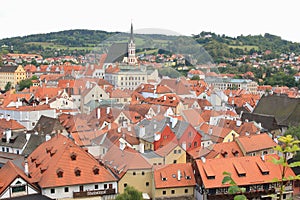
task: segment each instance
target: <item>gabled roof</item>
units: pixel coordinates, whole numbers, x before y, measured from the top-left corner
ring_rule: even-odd
[[[176,139],[175,137],[174,139],[167,144],[162,147],[157,149],[155,152],[157,154],[163,157],[167,156],[170,152],[178,146],[179,146],[179,144],[177,140]]]
[[[162,82],[161,80],[160,85],[165,85],[172,89],[174,93],[176,93],[178,95],[190,95],[191,93],[191,86],[187,80],[182,78],[180,79],[162,79]]]
[[[232,142],[228,142],[213,144],[205,148],[203,147],[199,147],[190,151],[187,153],[193,157],[193,159],[198,159],[202,157],[204,157],[208,159],[211,158],[226,158],[239,157],[243,156],[243,154],[240,148],[236,142],[234,141]]]
[[[156,189],[165,188],[189,187],[192,187],[196,185],[195,177],[194,176],[193,169],[191,165],[191,163],[180,163],[176,164],[172,164],[156,167],[154,170],[154,179],[155,187]]]
[[[265,149],[271,149],[277,145],[268,134],[264,133],[261,134],[246,136],[239,137],[236,139],[241,148],[245,150],[246,154],[247,153],[264,150]]]
[[[261,98],[253,112],[253,113],[274,116],[279,125],[288,126],[292,125],[293,126],[297,126],[300,122],[300,99],[296,98],[290,98],[286,95],[267,95],[269,96],[264,96]]]
[[[212,188],[216,188],[229,187],[229,184],[221,184],[224,177],[223,172],[229,172],[234,181],[240,186],[244,186],[256,184],[273,183],[275,178],[281,179],[281,166],[273,163],[271,161],[272,158],[279,159],[278,155],[265,155],[264,160],[259,156],[254,156],[238,157],[230,158],[210,159],[206,159],[204,163],[202,160],[196,160],[196,165],[200,173],[201,179],[205,188],[207,189]],[[286,179],[290,176],[295,176],[291,168],[287,168],[286,175]]]
[[[25,172],[15,165],[12,161],[8,161],[0,170],[0,178],[1,176],[0,185],[1,185],[0,190],[0,194],[2,194],[10,185],[16,178],[20,177],[34,188],[35,188],[36,192],[40,191],[26,175]]]
[[[118,177],[122,177],[127,171],[128,170],[134,170],[151,169],[151,164],[138,152],[137,151],[127,147],[123,150],[122,150],[116,145],[112,145],[105,155],[101,158],[102,162],[105,166],[110,167]]]
[[[195,127],[200,125],[201,124],[205,122],[201,116],[199,112],[198,112],[194,109],[187,109],[189,110],[184,110],[182,111],[183,115],[183,119],[184,118],[186,122],[188,122],[193,126]]]
[[[258,123],[261,123],[262,127],[268,130],[269,131],[280,129],[281,127],[274,116],[273,115],[269,115],[254,113],[250,113],[244,112],[243,114],[242,112],[242,117],[241,117],[243,121],[254,121]]]
[[[83,149],[78,146],[70,139],[59,134],[57,136],[42,144],[28,157],[29,171],[31,177],[33,181],[37,182],[41,188],[55,187],[96,183],[115,181],[117,180],[114,177],[109,171],[99,164],[97,160],[90,154]],[[76,169],[80,171],[80,176],[76,176],[75,173]],[[63,173],[63,176],[60,178],[57,176],[59,171]],[[95,173],[94,169],[99,169],[99,174]]]
[[[59,132],[63,132],[65,129],[61,124],[57,118],[53,118],[42,115],[38,121],[36,125],[33,129],[33,130],[38,132],[39,134],[46,135],[46,134],[53,135],[52,132],[59,133]]]

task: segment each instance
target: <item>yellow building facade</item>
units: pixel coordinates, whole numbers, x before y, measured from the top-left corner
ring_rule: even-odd
[[[4,90],[5,87],[8,82],[10,82],[13,87],[14,87],[21,81],[25,79],[26,79],[26,73],[24,69],[21,65],[17,66],[5,66],[0,68],[0,86],[1,90]]]

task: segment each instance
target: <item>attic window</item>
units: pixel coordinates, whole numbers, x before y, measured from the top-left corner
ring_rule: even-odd
[[[57,151],[58,150],[51,150],[50,153],[51,158]]]
[[[257,165],[260,170],[260,171],[262,174],[263,175],[269,175],[269,170],[265,164],[260,162],[256,162]]]
[[[70,156],[72,161],[75,161],[77,156],[77,154],[73,152],[70,154]]]
[[[81,171],[77,166],[74,170],[75,176],[80,176],[81,175]]]
[[[94,166],[93,169],[93,171],[94,175],[98,175],[99,173],[99,167],[98,166]]]
[[[60,178],[64,177],[63,176],[63,170],[60,168],[58,168],[56,172],[57,173],[57,177]]]
[[[53,149],[52,145],[51,147],[47,147],[46,149],[46,153],[48,153]]]
[[[246,176],[246,172],[244,168],[241,164],[242,163],[236,162],[234,163],[233,164],[235,169],[239,177],[245,177]]]
[[[160,174],[162,182],[163,181],[167,181],[167,177],[165,172],[161,172]]]

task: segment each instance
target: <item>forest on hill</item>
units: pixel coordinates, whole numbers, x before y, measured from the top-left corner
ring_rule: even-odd
[[[84,55],[95,49],[100,44],[107,40],[111,40],[113,38],[117,38],[118,42],[124,42],[128,41],[129,35],[126,33],[101,31],[97,30],[87,30],[79,29],[77,30],[69,30],[57,32],[53,32],[44,34],[37,34],[20,37],[5,38],[0,40],[1,52],[3,53],[7,53],[13,50],[16,53],[37,53],[42,55],[46,58],[62,55]],[[263,35],[253,35],[233,37],[207,32],[202,32],[196,35],[186,36],[195,41],[203,47],[209,54],[211,56],[215,63],[226,62],[226,60],[239,57],[243,55],[250,55],[254,53],[263,54],[267,49],[271,52],[263,56],[265,60],[279,57],[281,53],[288,53],[293,52],[300,55],[300,43],[293,42],[285,40],[278,36],[267,33]],[[135,38],[137,46],[148,46],[154,49],[164,47],[167,49],[172,49],[168,46],[172,41],[176,41],[181,36],[151,35],[135,34]],[[185,48],[188,48],[190,44],[186,44]]]

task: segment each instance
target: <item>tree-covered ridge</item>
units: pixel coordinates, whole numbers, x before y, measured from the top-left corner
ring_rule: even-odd
[[[0,40],[1,51],[4,53],[10,52],[12,46],[15,53],[38,53],[46,57],[50,57],[60,55],[84,55],[88,53],[99,44],[117,34],[119,42],[124,42],[128,40],[128,34],[116,32],[109,32],[97,30],[88,30],[79,29],[75,30],[70,30],[41,34],[37,34],[20,37],[7,38]],[[266,50],[270,50],[270,53],[264,55],[266,60],[278,57],[282,53],[287,53],[292,52],[300,54],[300,44],[284,40],[280,37],[266,33],[265,35],[257,35],[239,36],[235,38],[208,32],[201,32],[200,34],[189,37],[196,40],[211,56],[216,63],[220,63],[232,58],[237,58],[243,55],[250,55],[254,53],[263,54]],[[153,42],[162,44],[162,46],[168,47],[172,41],[178,37],[179,41],[181,36],[153,35],[149,37],[145,37],[145,35],[135,34],[135,38],[137,46],[143,44],[146,46],[152,47]],[[188,43],[184,48],[189,48]]]
[[[242,35],[235,38],[222,35],[218,35],[214,33],[208,32],[202,32],[199,34],[194,36],[194,37],[198,43],[202,44],[205,49],[209,52],[216,62],[221,62],[229,58],[236,58],[243,55],[250,55],[254,53],[263,54],[268,50],[270,51],[269,53],[264,55],[266,59],[278,58],[281,53],[288,53],[293,52],[299,55],[300,51],[300,43],[293,42],[285,40],[278,36],[267,33],[263,35],[252,35],[244,36]]]

